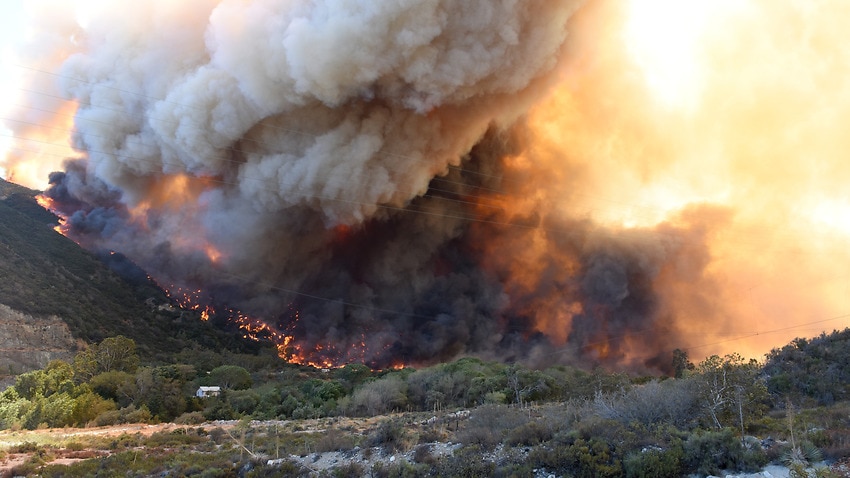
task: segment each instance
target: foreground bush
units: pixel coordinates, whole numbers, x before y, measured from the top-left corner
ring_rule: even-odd
[[[725,429],[718,431],[699,431],[688,438],[684,445],[684,464],[686,473],[696,473],[704,475],[717,474],[722,470],[757,471],[767,463],[766,454],[760,449],[745,449],[739,438],[735,436],[731,429]]]
[[[684,452],[680,445],[667,450],[655,449],[648,449],[633,453],[626,458],[623,463],[626,478],[662,478],[682,476]]]
[[[536,466],[581,478],[619,477],[623,475],[622,464],[606,441],[593,438],[589,440],[579,438],[571,443],[556,443],[549,446],[535,448],[529,455],[529,461]]]

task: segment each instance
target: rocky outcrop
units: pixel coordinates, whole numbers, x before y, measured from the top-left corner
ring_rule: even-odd
[[[59,318],[55,316],[45,317],[36,317],[18,312],[0,303],[0,376],[17,374],[28,371],[43,368],[50,361],[56,359],[70,360],[74,355],[76,348],[76,343],[67,325]]]

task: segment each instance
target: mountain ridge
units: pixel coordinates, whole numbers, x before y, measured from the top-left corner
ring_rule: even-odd
[[[86,251],[73,241],[54,230],[60,219],[39,205],[35,199],[39,192],[0,179],[0,278],[0,304],[8,308],[8,315],[23,323],[43,323],[58,331],[58,321],[66,324],[71,340],[62,339],[50,344],[42,343],[45,339],[37,334],[29,336],[34,341],[27,345],[24,337],[13,347],[0,347],[0,373],[25,371],[43,367],[50,359],[70,356],[81,347],[114,335],[124,335],[136,341],[140,356],[149,361],[167,361],[169,357],[185,348],[225,349],[256,352],[257,346],[242,339],[241,334],[231,333],[201,321],[198,312],[161,306],[172,302],[165,291],[144,275],[136,264],[129,281],[114,271],[120,268],[128,269],[129,261],[118,253]],[[53,351],[49,354],[42,353],[45,347]]]

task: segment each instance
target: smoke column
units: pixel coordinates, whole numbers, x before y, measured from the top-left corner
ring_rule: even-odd
[[[4,167],[13,176],[28,164],[45,164],[21,144],[38,132],[69,132],[74,152],[50,155],[75,157],[50,176],[47,194],[67,220],[67,234],[92,250],[119,250],[149,271],[161,284],[202,289],[209,299],[259,317],[293,337],[292,351],[338,362],[356,360],[380,367],[399,362],[424,364],[468,354],[494,359],[667,370],[673,348],[687,348],[693,357],[733,350],[755,355],[809,329],[840,327],[841,303],[848,290],[846,241],[850,232],[842,120],[850,108],[842,77],[850,72],[849,55],[841,50],[842,20],[850,16],[837,0],[818,10],[789,2],[546,1],[367,1],[194,0],[181,2],[154,1],[92,9],[84,20],[62,25],[37,15],[47,33],[26,44],[34,61],[22,68],[29,79],[16,119],[34,111],[51,112],[27,122],[7,122],[17,139]],[[57,36],[71,40],[61,48],[43,39]],[[26,107],[47,101],[61,102],[50,108]]]

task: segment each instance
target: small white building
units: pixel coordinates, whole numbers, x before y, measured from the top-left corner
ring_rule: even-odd
[[[205,398],[215,396],[219,396],[222,389],[218,386],[200,386],[195,395],[200,398]]]

